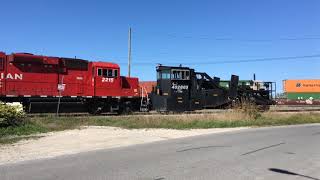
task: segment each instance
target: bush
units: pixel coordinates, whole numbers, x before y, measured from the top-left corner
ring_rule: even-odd
[[[245,114],[249,119],[253,119],[255,120],[261,117],[261,114],[259,108],[255,103],[250,101],[246,99],[241,99],[240,104],[239,102],[235,108],[240,112]]]
[[[17,126],[23,124],[25,120],[25,115],[23,111],[22,111],[17,107],[12,106],[2,103],[0,103],[0,127]]]

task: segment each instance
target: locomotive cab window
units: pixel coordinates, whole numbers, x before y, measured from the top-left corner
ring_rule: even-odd
[[[103,71],[102,75],[103,73],[103,77],[108,77],[108,69],[103,69],[102,73]]]
[[[108,69],[108,72],[107,77],[113,77],[113,70],[112,69]]]
[[[118,70],[116,69],[100,69],[99,67],[98,72],[98,76],[109,77],[118,77]]]
[[[180,79],[181,79],[182,75],[182,72],[177,70],[172,70],[172,79],[177,79],[175,80]]]
[[[103,69],[99,68],[97,70],[97,76],[102,76],[103,75],[102,70]]]
[[[114,76],[113,74],[114,77],[118,77],[118,70],[116,69],[112,72],[114,72]]]
[[[171,78],[174,80],[189,80],[190,78],[190,72],[191,71],[187,70],[173,69],[171,74]]]
[[[185,71],[186,79],[189,80],[190,78],[190,71]]]
[[[159,73],[158,77],[159,76],[158,78],[163,79],[170,79],[170,70],[164,70],[157,72]]]
[[[3,70],[4,68],[4,59],[2,58],[0,58],[0,70]]]

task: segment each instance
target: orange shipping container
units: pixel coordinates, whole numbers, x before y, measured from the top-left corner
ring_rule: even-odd
[[[284,92],[320,92],[320,79],[311,79],[309,80],[284,80],[283,83],[283,88]]]

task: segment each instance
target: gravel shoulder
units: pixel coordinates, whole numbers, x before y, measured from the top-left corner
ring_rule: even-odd
[[[7,145],[0,145],[0,164],[14,163],[29,160],[57,157],[58,156],[103,149],[128,146],[133,145],[165,140],[193,136],[215,133],[219,133],[239,130],[248,128],[225,128],[203,129],[180,130],[166,129],[133,129],[131,130],[113,127],[90,126],[79,129],[56,132],[52,132],[44,134],[40,134],[41,138],[37,139],[31,139],[19,141],[18,143]]]

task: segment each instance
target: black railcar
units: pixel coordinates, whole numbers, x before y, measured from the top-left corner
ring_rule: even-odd
[[[195,72],[194,69],[178,66],[180,67],[165,66],[159,65],[161,66],[157,66],[157,85],[151,94],[152,107],[156,110],[161,112],[176,111],[190,111],[199,109],[210,108],[217,108],[229,105],[237,98],[238,94],[237,92],[239,77],[235,75],[231,75],[231,80],[229,85],[230,89],[226,89],[220,86],[219,85],[220,78],[212,78],[205,73]]]

